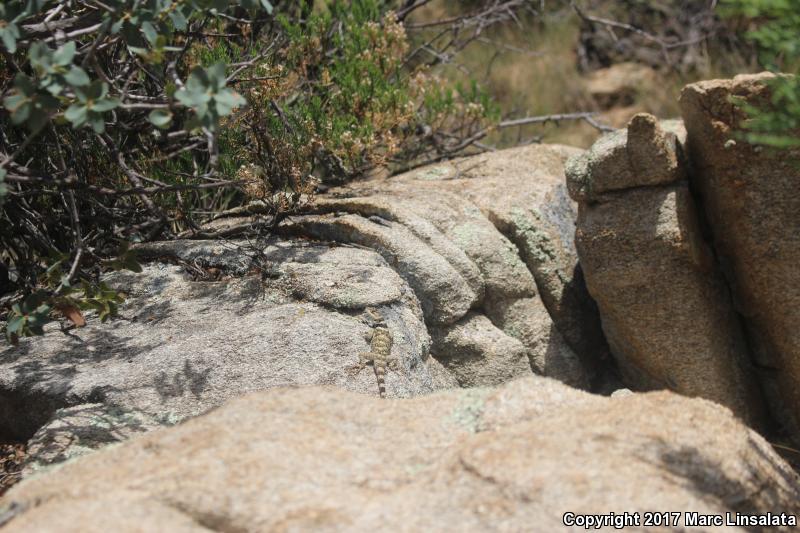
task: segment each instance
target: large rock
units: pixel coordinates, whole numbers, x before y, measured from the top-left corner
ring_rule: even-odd
[[[432,328],[432,355],[448,369],[456,378],[461,386],[470,387],[502,384],[516,377],[531,373],[531,365],[526,348],[520,341],[506,334],[495,326],[489,319],[480,314],[470,313],[457,323],[446,327]]]
[[[499,318],[491,315],[491,304],[498,301],[507,306],[513,298],[532,298],[527,279],[532,275],[535,281],[537,297],[541,298],[557,330],[581,362],[583,377],[573,373],[572,379],[597,383],[607,363],[607,350],[595,304],[587,293],[574,245],[575,204],[569,199],[564,182],[564,161],[568,156],[582,153],[579,149],[555,145],[532,145],[468,157],[422,168],[385,180],[371,180],[334,191],[338,196],[363,197],[378,194],[392,197],[393,201],[406,199],[410,209],[430,221],[460,247],[481,269],[486,289],[486,315],[498,326]],[[530,274],[521,273],[521,264],[525,265]],[[486,218],[494,226],[494,230],[486,227]],[[552,350],[553,358],[564,351]],[[554,366],[567,367],[559,362]]]
[[[427,321],[434,324],[451,324],[463,317],[470,308],[480,300],[480,293],[476,293],[474,285],[448,260],[447,254],[443,255],[433,248],[421,237],[401,223],[375,216],[370,218],[347,214],[330,214],[332,215],[300,217],[294,224],[297,229],[318,239],[357,244],[375,249],[401,274],[418,296]],[[449,253],[458,251],[443,246]]]
[[[246,241],[229,243],[193,241],[149,245],[141,250],[143,255],[172,261],[145,265],[143,274],[117,273],[108,282],[129,295],[119,318],[104,324],[90,316],[87,327],[61,334],[54,324],[43,337],[21,339],[19,347],[4,347],[0,353],[0,433],[21,440],[29,438],[60,409],[94,403],[77,412],[62,412],[37,438],[42,450],[48,442],[54,443],[46,457],[31,459],[48,464],[50,457],[66,457],[74,452],[60,450],[58,442],[66,442],[78,451],[121,438],[100,435],[105,424],[117,435],[127,435],[125,426],[168,425],[206,411],[237,395],[272,387],[329,384],[367,394],[378,394],[377,379],[371,367],[355,372],[360,352],[370,351],[365,336],[372,326],[364,308],[371,307],[382,313],[394,338],[393,356],[399,360],[398,370],[387,373],[387,395],[407,397],[458,385],[429,354],[430,339],[415,294],[378,254],[367,250],[291,241],[268,244],[263,248],[250,248]],[[192,281],[185,269],[199,276],[214,269],[224,274],[217,281]],[[75,439],[63,438],[63,426],[75,423]],[[263,276],[231,276],[257,267]]]
[[[442,191],[435,196],[426,191],[418,191],[413,187],[392,187],[385,193],[376,192],[375,186],[371,186],[371,196],[318,200],[315,208],[328,211],[345,211],[368,216],[377,216],[399,222],[424,239],[432,249],[447,259],[470,284],[480,301],[527,297],[535,295],[537,291],[534,278],[522,260],[516,247],[500,233],[472,202],[447,191]]]
[[[578,389],[587,390],[592,389],[591,376],[580,359],[566,342],[551,319],[541,300],[536,297],[494,302],[487,304],[486,312],[494,324],[507,335],[519,340],[525,346],[532,370],[536,374],[553,378]],[[614,382],[600,384],[606,387],[613,386]]]
[[[584,389],[590,388],[590,373],[559,333],[541,301],[534,277],[522,259],[520,252],[469,199],[445,189],[432,194],[430,190],[402,180],[383,182],[367,182],[335,193],[353,195],[355,190],[366,195],[318,200],[316,209],[322,212],[347,213],[376,217],[402,224],[429,245],[430,249],[448,260],[482,297],[476,306],[485,317],[482,321],[475,311],[455,324],[444,327],[433,321],[432,354],[457,376],[461,384],[471,386],[496,385],[523,372],[521,361],[527,359],[535,372],[555,378]],[[527,352],[527,358],[518,358],[519,341]],[[472,269],[466,267],[462,258],[467,258]],[[469,330],[468,340],[460,334]],[[464,328],[465,324],[482,326]],[[456,247],[460,254],[447,248]],[[476,283],[472,268],[478,275]],[[460,339],[454,344],[454,335]],[[497,346],[508,347],[498,351]]]
[[[800,197],[800,149],[776,151],[750,145],[739,138],[746,117],[743,111],[732,103],[733,96],[755,106],[769,105],[771,93],[765,82],[774,76],[770,74],[738,76],[732,80],[714,80],[689,85],[682,92],[680,102],[688,133],[688,150],[694,166],[693,184],[700,193],[720,259],[733,289],[738,311],[745,317],[754,358],[763,370],[763,378],[775,416],[790,430],[800,443],[800,285]]]
[[[567,186],[571,197],[581,203],[587,204],[600,201],[609,193],[640,187],[671,183],[686,179],[681,143],[686,139],[685,129],[680,121],[664,121],[660,125],[652,115],[642,113],[633,117],[627,127],[604,135],[589,150],[571,157],[566,164]]]
[[[27,443],[25,460],[22,475],[28,476],[50,466],[87,454],[111,444],[122,442],[137,435],[165,426],[174,425],[170,422],[149,414],[113,405],[99,404],[83,404],[57,410],[51,419],[35,433]]]
[[[364,337],[370,326],[365,309],[372,307],[382,311],[394,336],[394,350],[402,369],[387,376],[388,395],[411,396],[453,386],[495,385],[534,371],[585,389],[596,389],[606,347],[593,303],[586,292],[573,248],[574,208],[563,183],[563,159],[579,150],[561,147],[534,146],[463,159],[390,179],[371,179],[334,190],[317,200],[314,212],[291,218],[280,238],[234,240],[253,227],[256,206],[248,206],[212,221],[200,234],[219,239],[149,243],[135,247],[146,265],[143,276],[115,275],[110,280],[132,296],[123,308],[122,319],[101,325],[91,318],[88,327],[60,335],[52,333],[0,351],[0,432],[24,440],[36,432],[30,466],[53,463],[159,425],[171,424],[198,414],[240,393],[283,385],[335,384],[351,390],[374,394],[378,389],[371,368],[356,374],[352,368],[367,346]]]
[[[20,483],[0,501],[6,532],[65,531],[341,531],[563,531],[563,513],[640,513],[665,510],[707,514],[744,513],[800,514],[800,481],[762,438],[714,403],[663,392],[605,398],[586,394],[545,378],[530,377],[495,389],[458,390],[406,400],[385,400],[328,388],[276,389],[233,400],[220,409],[175,427],[156,431]],[[751,531],[750,527],[729,527],[728,531]],[[651,530],[642,525],[625,529],[636,531]]]
[[[590,292],[598,303],[606,336],[629,384],[641,389],[669,388],[684,394],[710,399],[727,406],[748,422],[757,426],[763,421],[761,400],[738,320],[711,250],[704,241],[696,207],[688,188],[680,150],[681,135],[665,132],[651,115],[639,115],[632,120],[627,132],[616,132],[601,139],[589,152],[570,161],[567,172],[570,190],[580,203],[576,242]],[[667,126],[681,134],[680,127],[673,123]]]

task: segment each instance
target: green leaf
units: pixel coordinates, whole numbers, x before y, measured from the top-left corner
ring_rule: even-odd
[[[231,111],[235,108],[245,104],[244,98],[231,90],[225,89],[216,95],[214,98],[216,105],[216,109],[219,116],[225,116],[231,113]]]
[[[96,101],[92,103],[91,108],[92,111],[100,113],[106,112],[119,107],[120,103],[119,99],[113,98],[105,98]]]
[[[15,76],[14,81],[15,88],[22,93],[28,96],[31,96],[36,93],[36,87],[32,79],[24,74],[20,73]]]
[[[137,55],[144,57],[146,57],[150,52],[150,50],[144,47],[131,46],[127,46],[129,50]]]
[[[105,121],[101,114],[91,113],[89,117],[89,123],[93,130],[97,133],[103,133],[105,130]]]
[[[52,59],[54,63],[60,66],[65,66],[71,64],[76,53],[76,44],[74,41],[70,41],[62,46],[53,54]]]
[[[148,117],[151,123],[157,127],[163,129],[169,126],[172,120],[172,114],[169,110],[163,109],[156,109],[150,112]]]
[[[7,335],[14,334],[18,334],[22,332],[24,328],[26,321],[26,316],[16,316],[10,319],[7,323],[6,330]]]
[[[81,103],[87,103],[91,101],[96,101],[104,98],[108,91],[108,85],[104,82],[100,80],[96,80],[87,86],[75,88],[75,93]]]
[[[7,23],[4,27],[0,28],[0,39],[9,53],[15,53],[17,48],[16,45],[17,40],[21,37],[19,29],[14,23]]]
[[[224,88],[227,81],[226,68],[225,64],[221,62],[218,62],[207,69],[207,76],[212,89],[216,92]]]
[[[193,68],[186,83],[186,89],[190,91],[205,90],[209,85],[208,75],[205,69],[198,65]]]
[[[182,31],[186,30],[188,25],[188,21],[186,17],[179,8],[170,12],[169,16],[174,25],[177,30]]]
[[[151,45],[155,45],[159,35],[154,25],[150,21],[146,21],[141,24],[141,29],[144,35],[147,40]]]
[[[211,94],[203,87],[198,87],[197,83],[191,84],[187,82],[186,87],[180,90],[175,93],[175,98],[180,102],[186,106],[193,109],[201,119],[206,114],[208,105],[211,99]],[[191,75],[189,81],[193,79]]]
[[[108,84],[104,82],[99,80],[95,80],[89,87],[87,94],[91,98],[96,99],[100,99],[104,98],[107,94],[109,89]]]
[[[23,94],[16,93],[9,96],[4,99],[4,106],[8,111],[12,113],[12,122],[15,124],[19,124],[25,121],[28,117],[33,106],[32,105],[29,98]]]
[[[44,335],[43,326],[51,321],[49,314],[51,310],[51,306],[49,305],[43,304],[28,316],[27,321],[27,326],[31,333],[38,335]]]
[[[12,124],[24,124],[29,130],[36,132],[44,126],[49,119],[49,111],[57,109],[58,101],[53,96],[38,90],[31,79],[20,73],[15,78],[15,87],[16,91],[4,99],[4,105],[11,113]]]
[[[44,83],[46,90],[54,96],[56,96],[60,94],[64,88],[64,85],[58,81],[56,77],[48,77],[48,82]]]
[[[81,127],[87,122],[88,118],[88,108],[84,105],[77,104],[73,104],[68,108],[64,114],[64,117],[69,121],[76,127]]]
[[[37,71],[41,75],[46,75],[52,71],[53,63],[53,52],[43,41],[34,41],[31,45],[28,51],[28,56],[31,64]]]
[[[84,70],[80,67],[75,66],[70,69],[71,70],[64,75],[64,79],[73,87],[80,87],[88,85],[92,82]]]

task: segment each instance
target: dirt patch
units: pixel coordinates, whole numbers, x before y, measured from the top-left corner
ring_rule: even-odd
[[[25,444],[17,443],[0,443],[0,497],[14,484],[19,480],[21,476],[22,464],[26,454],[26,448]]]

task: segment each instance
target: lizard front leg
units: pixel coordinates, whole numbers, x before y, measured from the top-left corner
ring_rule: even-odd
[[[374,363],[375,355],[370,352],[359,352],[359,360],[358,367],[363,368],[368,365]]]
[[[369,352],[360,352],[359,355],[359,360],[356,364],[349,367],[349,369],[352,375],[356,375],[368,365],[374,362],[374,356]]]

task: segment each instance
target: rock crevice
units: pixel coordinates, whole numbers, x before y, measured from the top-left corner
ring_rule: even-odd
[[[360,352],[368,351],[369,307],[381,313],[393,337],[392,355],[400,364],[385,376],[388,397],[411,397],[457,386],[495,386],[517,377],[539,373],[583,389],[592,389],[605,346],[597,318],[583,312],[594,305],[583,287],[573,246],[575,208],[565,192],[563,159],[579,150],[548,146],[533,146],[449,162],[386,180],[374,179],[335,189],[319,200],[313,213],[293,217],[277,238],[245,240],[229,231],[227,239],[170,241],[136,246],[145,267],[141,275],[114,273],[106,281],[129,295],[118,319],[102,324],[90,315],[88,326],[63,337],[51,327],[43,338],[24,339],[19,347],[0,350],[0,393],[12,398],[41,398],[42,410],[25,428],[14,426],[29,401],[8,403],[0,414],[0,429],[16,429],[33,444],[28,472],[151,429],[193,417],[243,393],[280,386],[335,385],[366,394],[378,394],[373,368],[354,371]],[[247,228],[247,218],[212,221],[213,228]]]
[[[771,98],[769,81],[774,74],[740,75],[731,80],[715,80],[696,83],[685,87],[680,98],[681,110],[688,130],[687,149],[695,169],[692,184],[702,202],[722,271],[730,284],[736,308],[742,319],[753,358],[773,415],[795,442],[800,443],[800,336],[797,325],[800,318],[800,219],[800,198],[797,194],[797,186],[800,181],[800,149],[791,149],[778,152],[749,144],[740,138],[746,116],[742,109],[731,102],[734,97],[754,106],[769,105]]]
[[[711,399],[731,408],[736,414],[756,427],[762,427],[765,419],[761,396],[739,321],[713,252],[704,238],[696,203],[689,189],[690,170],[682,154],[687,135],[680,122],[659,123],[653,116],[642,114],[633,118],[626,132],[616,132],[601,139],[587,153],[575,157],[567,163],[567,176],[570,192],[580,203],[575,242],[590,292],[599,305],[605,335],[628,383],[640,389],[670,388],[684,394]]]

